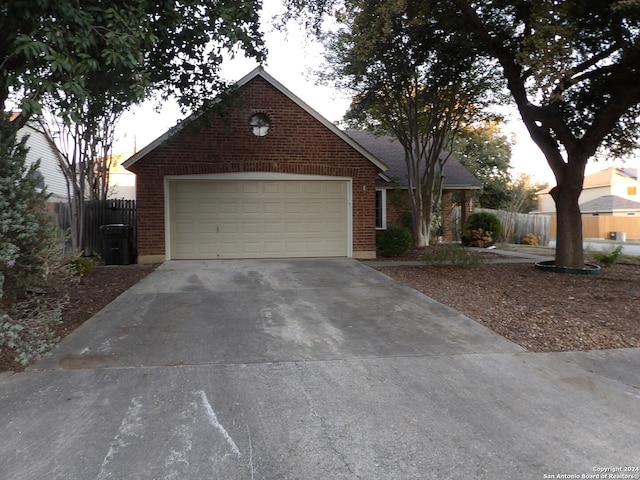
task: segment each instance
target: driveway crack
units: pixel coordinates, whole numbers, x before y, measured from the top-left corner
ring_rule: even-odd
[[[310,414],[319,421],[322,431],[322,435],[326,440],[329,447],[345,466],[349,473],[357,479],[362,479],[354,470],[347,459],[345,455],[337,446],[334,438],[330,433],[329,423],[326,421],[325,417],[318,412],[314,405],[313,399],[306,387],[305,374],[305,370],[301,364],[297,362],[295,362],[296,369],[298,370],[301,382],[300,383],[303,394]]]

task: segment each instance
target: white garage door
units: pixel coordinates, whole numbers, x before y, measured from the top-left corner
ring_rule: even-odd
[[[170,214],[169,219],[169,246],[172,259],[265,258],[348,256],[348,194],[349,182],[344,180],[227,180],[183,181],[169,181]]]

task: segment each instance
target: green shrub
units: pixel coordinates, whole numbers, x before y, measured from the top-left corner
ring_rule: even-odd
[[[606,267],[610,267],[616,264],[621,254],[622,250],[622,246],[617,246],[615,249],[606,251],[594,251],[590,252],[597,262]]]
[[[464,231],[465,233],[462,238],[463,244],[470,246],[488,246],[500,240],[502,233],[502,226],[498,217],[494,214],[486,212],[478,212],[469,216],[465,224]],[[491,237],[490,243],[486,245],[487,236]],[[479,241],[474,243],[474,239]]]
[[[521,244],[525,245],[534,246],[539,246],[539,237],[532,233],[528,233],[521,241]]]
[[[67,262],[67,265],[70,267],[72,274],[79,276],[84,276],[91,272],[96,265],[96,261],[91,258],[79,256],[70,258]]]
[[[484,263],[483,259],[478,255],[470,252],[458,244],[444,244],[442,245],[436,245],[431,252],[424,253],[422,256],[422,260],[428,265],[451,265],[462,268],[477,267]]]
[[[391,226],[386,230],[378,234],[377,238],[378,246],[381,250],[383,255],[387,257],[403,256],[410,250],[413,245],[413,240],[411,232],[406,227],[398,226]]]
[[[59,242],[58,231],[47,212],[45,204],[48,194],[39,188],[40,179],[38,175],[39,161],[29,166],[26,159],[28,150],[25,137],[17,139],[15,126],[2,115],[0,119],[0,303],[8,304],[22,298],[30,287],[41,282],[60,261],[56,249]]]

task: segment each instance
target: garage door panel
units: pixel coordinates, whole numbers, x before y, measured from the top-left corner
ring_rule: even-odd
[[[272,234],[277,235],[282,231],[283,227],[282,222],[278,219],[270,220],[272,219],[263,219],[261,223],[261,233],[266,234]]]
[[[262,188],[262,190],[264,194],[279,194],[281,191],[282,185],[281,187],[281,182],[273,182],[267,181],[262,183],[263,190]]]
[[[304,205],[298,202],[288,201],[283,205],[284,213],[288,215],[293,214],[301,215],[300,214],[302,213],[302,209]]]
[[[262,213],[265,214],[274,214],[279,215],[280,209],[280,202],[269,201],[265,201],[262,205]]]
[[[261,205],[257,202],[248,202],[242,204],[242,213],[245,214],[253,214],[255,215],[260,214],[261,210]]]
[[[343,180],[299,181],[280,180],[276,181],[252,180],[214,181],[177,181],[169,183],[170,213],[169,226],[170,230],[169,247],[173,259],[236,258],[270,258],[324,256],[346,256],[348,252],[348,182]]]
[[[298,182],[288,182],[284,184],[283,192],[286,194],[296,194],[296,195],[300,194],[303,186],[304,185]]]
[[[256,221],[244,221],[241,225],[242,234],[246,237],[248,235],[257,235],[261,233],[261,226],[260,222]]]
[[[239,205],[237,203],[226,200],[212,200],[216,203],[212,206],[208,208],[214,208],[217,214],[236,215],[240,213],[238,210]],[[200,201],[206,202],[206,198]],[[202,205],[206,205],[204,202]]]

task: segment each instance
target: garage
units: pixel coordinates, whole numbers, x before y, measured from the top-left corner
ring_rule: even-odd
[[[136,175],[136,249],[138,263],[161,263],[169,260],[316,257],[344,257],[370,259],[376,257],[376,178],[388,167],[333,123],[326,119],[259,67],[240,80],[230,94],[234,101],[211,104],[211,108],[186,118],[124,162],[123,166]]]
[[[350,256],[351,238],[350,178],[302,178],[292,175],[284,178],[246,179],[231,178],[167,179],[168,217],[167,248],[171,259],[227,259],[250,258],[327,257]]]

